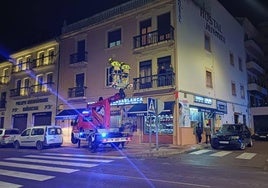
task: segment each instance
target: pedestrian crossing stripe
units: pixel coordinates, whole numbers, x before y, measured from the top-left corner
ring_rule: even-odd
[[[233,152],[227,151],[221,151],[219,152],[215,152],[217,153],[210,154],[210,156],[221,157],[228,155],[229,154]]]
[[[110,159],[124,159],[127,157],[121,156],[107,156],[91,155],[77,154],[73,154],[59,153],[41,153],[44,155],[52,155],[57,156],[72,157],[73,157],[90,158],[88,157],[92,158],[96,158],[101,159],[99,158]]]
[[[74,162],[58,161],[42,160],[38,159],[24,158],[17,158],[13,157],[15,158],[6,158],[5,160],[13,161],[28,162],[36,163],[51,164],[66,166],[71,166],[82,167],[89,168],[93,167],[98,166],[98,164],[94,164],[82,163]]]
[[[213,150],[203,149],[201,150],[195,151],[190,153],[190,154],[194,154],[197,155],[206,153],[211,151]]]
[[[37,174],[25,172],[23,172],[7,170],[0,169],[0,175],[2,175],[12,177],[21,178],[30,180],[43,181],[48,180],[54,178],[56,177],[54,176],[52,176]]]
[[[241,159],[251,159],[257,154],[255,153],[246,153],[246,152],[242,154],[236,157],[236,158]]]
[[[0,187],[3,188],[18,188],[23,187],[23,185],[15,184],[6,182],[0,181]]]
[[[18,163],[4,162],[0,162],[0,166],[3,166],[14,167],[28,169],[38,170],[47,171],[55,172],[66,173],[72,173],[80,170],[67,168],[56,167],[52,167],[40,165],[26,164]]]
[[[27,155],[23,157],[31,158],[35,158],[50,159],[62,160],[69,161],[73,160],[78,161],[89,162],[93,162],[108,163],[113,161],[114,160],[100,159],[90,159],[86,158],[88,159],[82,158],[71,158],[61,157],[49,156],[33,155]]]

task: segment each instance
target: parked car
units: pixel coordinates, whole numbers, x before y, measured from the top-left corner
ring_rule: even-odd
[[[261,128],[259,128],[257,129],[252,137],[256,140],[268,140],[268,126],[267,128],[263,127]]]
[[[226,147],[244,150],[246,147],[247,146],[251,147],[253,146],[253,142],[251,137],[251,133],[249,129],[246,125],[242,124],[223,124],[219,130],[214,134],[212,135],[211,144],[212,148],[217,149],[221,147]]]
[[[39,150],[41,150],[45,147],[54,146],[60,147],[62,145],[63,141],[62,130],[60,126],[35,126],[33,127],[27,128],[19,135],[15,137],[14,142],[14,147],[18,149],[21,147],[35,147]]]
[[[12,145],[14,141],[14,138],[18,135],[20,134],[19,129],[13,128],[8,129],[4,128],[1,128],[0,131],[0,147],[8,145]]]

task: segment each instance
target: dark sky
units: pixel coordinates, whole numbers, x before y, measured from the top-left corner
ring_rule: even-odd
[[[69,24],[90,16],[100,11],[105,10],[118,4],[124,3],[129,0],[42,0],[10,0],[6,1],[1,1],[0,6],[0,21],[1,25],[0,30],[0,55],[4,56],[22,49],[22,48],[31,46],[33,44],[37,44],[57,36],[60,34],[64,19]],[[226,8],[229,12],[235,16],[246,16],[253,22],[257,24],[262,21],[268,20],[268,0],[219,0]]]

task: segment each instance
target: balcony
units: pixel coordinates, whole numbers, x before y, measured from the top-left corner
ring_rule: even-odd
[[[257,75],[263,75],[265,74],[265,70],[264,69],[257,60],[253,59],[247,59],[247,64],[246,62],[247,70],[248,70]]]
[[[174,89],[175,83],[175,73],[168,73],[164,74],[160,74],[143,77],[135,78],[133,80],[133,87],[134,93],[151,93],[157,91],[163,90],[167,90]]]
[[[247,49],[252,53],[258,56],[259,57],[263,57],[264,55],[264,53],[259,44],[253,39],[246,39],[245,41],[245,45],[246,49]]]
[[[17,73],[22,72],[28,70],[30,70],[31,64],[31,62],[22,62],[24,63],[20,63],[12,66],[12,73]]]
[[[249,91],[254,94],[255,93],[260,94],[266,96],[268,94],[267,89],[264,84],[264,83],[259,82],[261,81],[252,81],[252,80],[248,82],[248,91]]]
[[[52,56],[47,56],[43,58],[36,59],[31,62],[31,64],[30,68],[33,69],[47,66],[55,64],[56,58],[56,56],[54,55],[50,55]]]
[[[54,55],[50,55],[52,56],[47,56],[42,58],[31,60],[33,61],[23,62],[12,66],[12,73],[17,73],[22,72],[24,71],[38,68],[43,67],[49,66],[55,64],[56,60],[56,56]]]
[[[45,83],[34,85],[31,86],[31,88],[30,92],[31,96],[39,96],[50,95],[52,90],[53,90],[53,87],[54,83],[52,82],[48,82],[50,83]]]
[[[9,76],[0,76],[0,85],[7,85],[8,84],[10,79],[9,80]]]
[[[82,101],[86,100],[86,91],[87,87],[83,86],[84,87],[79,87],[69,88],[68,91],[68,99],[69,103],[71,101]]]
[[[80,53],[75,53],[70,55],[70,66],[73,67],[77,67],[86,66],[88,62],[87,55],[89,54],[86,52],[78,52]]]
[[[169,44],[174,42],[174,29],[171,25],[169,29],[168,29],[164,32],[159,30],[153,31],[149,33],[144,34],[133,37],[133,43],[134,51],[137,52],[141,51],[145,48],[152,47],[158,46],[156,47],[166,46],[166,42]]]
[[[22,88],[18,88],[12,89],[10,91],[10,97],[13,98],[20,98],[29,97],[30,95],[31,88],[29,87],[20,87]]]

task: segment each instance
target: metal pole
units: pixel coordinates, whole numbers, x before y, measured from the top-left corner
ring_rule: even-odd
[[[155,125],[156,127],[156,150],[160,149],[159,148],[159,144],[158,135],[158,127],[159,123],[158,119],[159,121],[158,114],[156,113]]]
[[[149,113],[149,148],[151,152],[151,144],[152,146],[151,141],[152,143],[152,139],[151,136],[152,138],[152,133],[151,120],[151,116]]]

